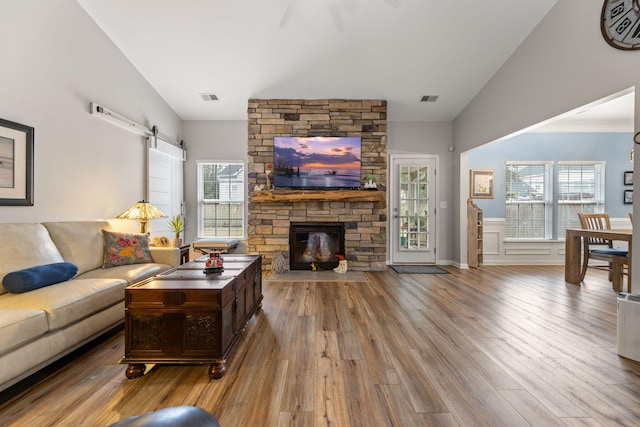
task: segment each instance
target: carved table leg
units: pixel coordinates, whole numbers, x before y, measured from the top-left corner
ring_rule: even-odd
[[[224,375],[226,371],[226,361],[224,360],[218,360],[211,364],[209,370],[209,375],[211,379],[217,379],[215,380],[221,379]]]
[[[144,364],[129,364],[125,374],[128,379],[134,379],[140,377],[144,375],[146,369],[146,365]]]

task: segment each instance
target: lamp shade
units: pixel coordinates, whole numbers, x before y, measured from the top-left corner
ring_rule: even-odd
[[[166,218],[167,216],[157,208],[144,200],[143,200],[136,203],[130,208],[117,216],[118,219],[138,219],[141,223],[141,233],[147,233],[147,221],[151,219],[162,218]]]

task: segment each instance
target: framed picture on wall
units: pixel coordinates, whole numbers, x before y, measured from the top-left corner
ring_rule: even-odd
[[[494,196],[494,170],[470,170],[470,198],[483,198],[492,199]]]
[[[0,119],[0,206],[33,206],[33,168],[34,128],[6,120]]]
[[[624,198],[623,200],[624,204],[633,204],[633,190],[624,190]]]
[[[625,171],[624,174],[624,185],[633,185],[633,171]]]

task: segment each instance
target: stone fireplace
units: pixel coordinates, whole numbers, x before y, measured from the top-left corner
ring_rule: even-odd
[[[348,261],[349,269],[355,271],[382,271],[386,269],[387,221],[386,189],[387,175],[386,126],[386,100],[273,100],[251,99],[248,105],[248,188],[250,196],[248,226],[248,252],[263,255],[263,267],[269,270],[275,253],[290,254],[290,225],[297,223],[342,223],[344,228],[344,255]],[[379,191],[351,190],[330,190],[255,191],[256,185],[267,185],[266,164],[273,164],[274,136],[358,136],[362,137],[361,156],[361,176],[376,175]]]
[[[309,223],[291,223],[289,237],[289,257],[291,270],[310,270],[314,269],[323,270],[328,270],[337,267],[339,259],[336,255],[344,255],[345,250],[344,245],[344,223],[327,223],[311,222]]]

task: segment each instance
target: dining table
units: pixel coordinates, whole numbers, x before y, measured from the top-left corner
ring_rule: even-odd
[[[565,254],[565,281],[574,284],[579,284],[581,280],[581,273],[583,258],[583,240],[590,237],[608,240],[626,242],[628,247],[628,292],[631,292],[631,284],[632,270],[631,266],[632,252],[632,237],[633,233],[631,229],[602,229],[598,230],[592,229],[566,229]],[[622,275],[613,274],[613,289],[617,291],[622,291]]]

